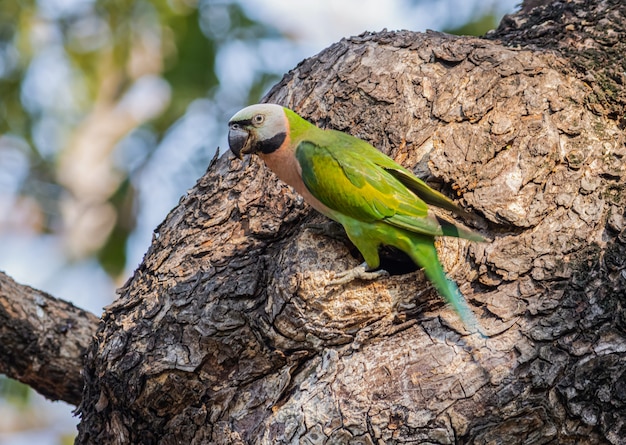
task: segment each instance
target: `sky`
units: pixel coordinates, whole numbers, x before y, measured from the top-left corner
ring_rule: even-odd
[[[493,9],[499,16],[513,11],[520,0],[461,0],[421,1],[397,0],[382,2],[378,0],[239,0],[251,17],[274,26],[289,39],[260,41],[255,47],[244,47],[240,41],[225,45],[218,56],[217,70],[221,85],[216,104],[204,98],[198,98],[169,132],[143,169],[133,180],[139,191],[139,211],[136,231],[128,241],[128,276],[139,263],[150,244],[153,231],[206,169],[206,165],[198,165],[198,159],[210,159],[210,153],[199,156],[201,150],[212,150],[218,146],[226,148],[227,120],[237,110],[228,108],[238,103],[243,106],[248,87],[252,80],[252,71],[257,67],[271,67],[278,75],[286,72],[302,60],[313,55],[342,38],[368,31],[407,29],[418,31],[455,27],[468,21],[475,12]],[[52,235],[36,236],[17,233],[0,234],[0,268],[19,282],[30,285],[98,314],[114,298],[115,285],[94,260],[69,263],[59,254],[63,249],[60,240]],[[72,407],[66,404],[48,402],[38,395],[30,413],[16,413],[0,400],[0,418],[10,423],[24,416],[32,416],[46,418],[37,427],[6,435],[0,421],[0,445],[20,445],[25,444],[56,445],[60,434],[74,435],[78,419],[71,415]],[[92,0],[40,0],[39,5],[44,14],[52,15],[91,5]],[[134,99],[138,104],[155,90],[165,94],[163,84],[147,82]],[[129,154],[118,159],[119,165],[129,165],[142,156],[140,145],[135,144]],[[13,162],[15,171],[20,170],[19,160],[6,158],[0,162]],[[64,74],[60,71],[51,73],[62,78]],[[129,106],[134,106],[130,96]]]

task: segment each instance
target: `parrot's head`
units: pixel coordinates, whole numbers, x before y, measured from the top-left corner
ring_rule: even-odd
[[[239,111],[230,119],[228,140],[231,151],[239,158],[244,154],[254,153],[258,152],[268,154],[278,149],[284,142],[287,136],[289,124],[283,107],[273,104],[255,104],[247,107]]]

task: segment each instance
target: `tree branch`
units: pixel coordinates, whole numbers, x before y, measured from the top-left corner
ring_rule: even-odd
[[[82,397],[83,379],[81,372],[83,368],[83,355],[97,329],[99,320],[96,316],[69,303],[27,286],[18,284],[5,274],[0,272],[0,372],[20,381],[30,386],[46,397],[52,400],[62,400],[75,405],[79,403]]]

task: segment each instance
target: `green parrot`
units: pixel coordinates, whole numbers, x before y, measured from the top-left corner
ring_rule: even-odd
[[[256,104],[243,109],[230,118],[228,140],[231,151],[239,158],[244,154],[256,153],[279,178],[294,188],[312,207],[343,226],[349,238],[363,256],[365,264],[342,274],[333,284],[345,283],[355,278],[370,279],[387,273],[378,269],[380,265],[379,249],[383,246],[392,246],[404,252],[419,266],[448,304],[452,306],[470,332],[481,332],[480,325],[455,283],[448,279],[439,261],[434,243],[435,236],[453,236],[475,241],[484,241],[483,237],[461,226],[435,215],[429,208],[428,204],[462,214],[466,213],[444,195],[430,188],[426,183],[366,142],[343,132],[320,129],[289,109],[273,104]]]

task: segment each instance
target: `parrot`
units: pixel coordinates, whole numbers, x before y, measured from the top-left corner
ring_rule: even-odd
[[[364,258],[364,263],[353,269],[336,275],[337,279],[334,284],[342,284],[357,278],[372,279],[388,273],[380,268],[379,249],[384,246],[395,248],[405,253],[419,267],[441,296],[456,312],[468,331],[483,333],[482,328],[456,284],[446,276],[438,257],[434,242],[437,236],[454,236],[478,242],[486,241],[484,236],[435,214],[428,205],[465,215],[465,211],[444,195],[429,187],[425,182],[365,141],[342,131],[319,128],[290,109],[276,104],[263,103],[248,106],[236,113],[229,121],[228,145],[233,154],[241,160],[244,154],[257,154],[277,177],[295,189],[309,205],[327,217],[342,225],[348,237]]]

